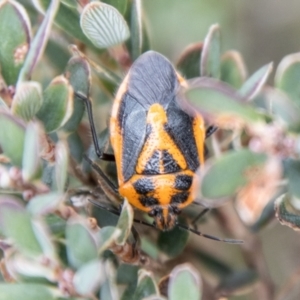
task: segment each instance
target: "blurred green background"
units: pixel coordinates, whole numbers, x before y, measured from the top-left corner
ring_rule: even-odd
[[[296,0],[283,1],[277,0],[143,0],[143,7],[152,42],[152,48],[175,60],[184,47],[190,43],[201,41],[207,32],[209,26],[215,23],[219,23],[222,31],[222,40],[223,50],[235,49],[242,52],[250,74],[267,62],[274,61],[276,66],[283,56],[299,51],[300,47],[300,2]]]

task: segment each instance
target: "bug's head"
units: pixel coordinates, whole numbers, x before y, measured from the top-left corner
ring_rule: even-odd
[[[178,215],[182,211],[175,206],[170,206],[164,207],[156,206],[148,213],[148,215],[154,218],[154,225],[159,229],[163,231],[168,231],[173,229],[176,224]]]

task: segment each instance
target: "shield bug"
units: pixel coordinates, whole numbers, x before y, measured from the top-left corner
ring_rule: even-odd
[[[204,150],[205,130],[204,121],[200,114],[190,115],[183,111],[179,106],[178,91],[185,83],[184,79],[177,73],[170,62],[163,55],[150,51],[141,56],[132,66],[120,87],[117,93],[112,109],[112,113],[110,121],[110,140],[114,152],[117,168],[119,191],[120,195],[127,198],[134,207],[146,212],[155,219],[156,226],[162,230],[171,230],[174,226],[178,215],[182,209],[194,201],[198,180],[197,171],[204,160]]]
[[[149,51],[140,56],[134,63],[119,88],[114,101],[110,121],[110,141],[113,149],[117,169],[118,183],[118,188],[115,189],[122,197],[126,197],[130,204],[153,217],[155,226],[164,231],[171,230],[177,223],[177,215],[195,200],[197,187],[199,182],[198,170],[204,162],[205,138],[214,131],[214,127],[210,127],[206,132],[203,117],[197,111],[192,115],[184,111],[179,104],[180,99],[179,92],[187,83],[176,71],[171,63],[162,55],[153,51]],[[108,156],[102,153],[98,145],[93,122],[90,102],[81,95],[76,94],[86,102],[92,130],[92,133],[97,155],[101,158],[111,160]],[[114,190],[111,184],[100,168],[88,159],[110,188],[110,190]],[[182,228],[187,229],[197,234],[216,240],[222,240],[212,236],[203,234],[180,223]],[[233,240],[223,240],[230,242],[240,242]]]

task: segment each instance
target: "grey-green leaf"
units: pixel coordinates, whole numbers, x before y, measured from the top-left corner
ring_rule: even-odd
[[[299,199],[300,199],[300,187],[299,183],[300,179],[300,161],[295,159],[287,159],[284,164],[285,170],[288,180],[288,189],[290,193]]]
[[[71,266],[77,269],[82,266],[86,263],[93,260],[97,258],[97,243],[95,238],[87,227],[83,220],[79,219],[72,219],[67,222],[66,232],[67,254],[69,262]]]
[[[236,51],[232,50],[225,53],[224,54],[221,59],[221,80],[229,84],[235,88],[238,89],[242,86],[246,79],[247,73],[246,67],[243,59],[240,53]]]
[[[71,116],[73,112],[73,90],[71,86],[67,80],[64,76],[59,76],[54,79],[46,89],[43,96],[44,100],[41,108],[37,114],[37,116],[44,124],[45,128],[47,132],[51,132],[57,130],[63,126],[64,126]]]
[[[200,61],[203,45],[203,43],[196,43],[187,47],[181,55],[177,63],[177,68],[185,78],[189,79],[193,78],[201,76],[200,75],[200,68],[199,70]]]
[[[36,65],[44,52],[45,47],[49,36],[53,21],[59,6],[59,0],[52,0],[42,23],[39,27],[35,37],[32,42],[27,56],[23,66],[20,72],[18,80],[18,84],[21,82],[30,80],[33,71]]]
[[[63,199],[63,194],[56,192],[52,192],[50,193],[38,195],[32,198],[26,207],[28,212],[29,212],[33,215],[45,215],[53,212],[56,210]]]
[[[34,283],[1,283],[0,286],[0,300],[21,300],[19,299],[26,300],[54,300],[58,298],[56,297],[55,297],[51,291],[50,287],[45,285]]]
[[[118,293],[118,289],[116,281],[116,277],[115,270],[111,262],[107,260],[105,263],[105,267],[106,275],[107,279],[103,285],[101,286],[99,299],[111,300],[120,299]]]
[[[0,197],[0,222],[1,232],[3,232],[6,237],[12,239],[16,247],[23,253],[30,256],[42,255],[42,249],[35,235],[32,225],[30,216],[20,204],[15,200],[11,198]]]
[[[118,228],[110,226],[104,226],[100,231],[98,235],[98,244],[99,250],[98,248],[98,253],[101,254],[110,247],[115,244],[115,242],[117,239],[121,234],[121,230]]]
[[[113,7],[107,4],[99,2],[92,2],[86,5],[81,15],[80,23],[82,29],[84,33],[92,42],[96,47],[101,48],[106,48],[114,46],[122,43],[127,40],[130,34],[128,26],[122,15]]]
[[[233,124],[236,119],[251,123],[263,120],[262,116],[251,107],[245,103],[243,98],[241,97],[227,84],[212,78],[202,78],[195,81],[191,80],[190,87],[186,92],[187,101],[202,113],[205,113],[209,115],[216,116],[225,117],[228,121],[231,117]],[[185,105],[185,103],[183,102],[179,104]]]
[[[170,231],[166,232],[160,232],[159,235],[157,244],[160,250],[167,254],[168,256],[172,258],[176,257],[182,253],[188,241],[189,233],[188,231],[177,227],[176,227]]]
[[[118,9],[118,10],[123,16],[125,13],[127,8],[128,2],[128,0],[103,0],[105,1],[101,1],[103,2],[112,6],[113,6]]]
[[[141,0],[133,0],[131,6],[131,20],[130,24],[131,38],[131,57],[133,61],[137,59],[140,55],[142,51],[143,37],[142,19],[141,4]]]
[[[67,4],[66,6],[66,1],[62,1],[60,5],[57,13],[55,18],[55,22],[58,26],[64,30],[70,35],[88,45],[92,45],[89,40],[85,36],[82,31],[79,22],[80,18],[77,6],[77,3],[74,8],[75,1],[71,0],[73,5]],[[38,11],[44,14],[46,10],[49,6],[51,0],[33,0],[32,2]]]
[[[68,148],[67,147],[67,143],[64,141],[60,141],[56,144],[55,153],[55,161],[56,159],[55,168],[55,177],[56,187],[58,191],[63,192],[65,191],[68,177],[69,156]]]
[[[104,281],[105,279],[105,271],[103,263],[99,260],[94,260],[85,264],[81,267],[78,269],[73,278],[73,284],[76,291],[78,293],[81,295],[90,295],[95,292]]]
[[[180,300],[184,299],[195,300],[200,300],[202,293],[202,282],[198,273],[195,268],[188,264],[179,265],[174,268],[170,275],[170,279],[168,288],[168,292],[169,300]]]
[[[131,231],[131,226],[132,228],[134,214],[132,206],[130,205],[126,199],[125,199],[123,203],[121,214],[116,227],[120,229],[121,230],[121,234],[116,241],[117,244],[120,245],[124,245]]]
[[[12,163],[13,164],[21,168],[22,162],[24,145],[25,135],[25,128],[24,124],[20,120],[13,116],[7,111],[2,109],[0,112],[0,128],[2,128],[0,131],[0,145],[2,149],[4,154],[9,157]]]
[[[257,71],[249,78],[247,80],[239,90],[239,94],[246,99],[251,100],[259,93],[266,82],[273,69],[273,63],[269,63],[261,68]]]
[[[257,166],[261,165],[266,162],[267,156],[261,153],[254,153],[247,149],[242,149],[238,151],[230,151],[225,154],[221,157],[213,161],[212,165],[205,173],[202,179],[201,188],[201,193],[204,198],[213,199],[233,196],[237,190],[247,184],[248,181],[246,176],[247,170]]]
[[[300,73],[300,53],[296,53],[285,56],[279,64],[275,76],[275,86],[280,89],[286,92],[296,104],[300,106],[300,87],[299,83]]]
[[[300,228],[300,211],[296,210],[291,204],[291,200],[292,200],[291,196],[288,194],[284,194],[275,201],[275,210],[277,219],[279,220],[282,225],[285,225],[299,232]]]
[[[300,127],[300,121],[299,117],[300,113],[300,108],[286,93],[281,90],[270,87],[265,87],[260,94],[260,99],[264,101],[265,107],[269,107],[272,113],[272,115],[276,117],[276,119],[283,123],[292,130],[299,131]]]
[[[152,295],[159,295],[158,287],[155,281],[154,277],[152,273],[141,268],[138,272],[138,281],[136,289],[134,294],[132,298],[134,300],[141,300]]]
[[[22,176],[25,181],[32,181],[41,177],[42,172],[41,171],[41,159],[39,158],[40,152],[40,126],[37,122],[35,123],[32,122],[27,125],[25,136],[24,148],[22,164]]]
[[[220,76],[220,55],[221,51],[220,40],[221,39],[220,28],[218,24],[215,24],[210,27],[207,35],[204,40],[202,53],[201,57],[200,68],[200,72],[201,76],[219,78]]]
[[[0,49],[0,58],[1,72],[5,80],[7,85],[15,85],[17,81],[19,73],[21,69],[30,46],[31,38],[31,27],[29,18],[26,11],[21,4],[15,1],[10,0],[8,1],[1,1],[0,6],[0,34],[1,38]]]
[[[42,88],[40,82],[31,81],[19,82],[16,93],[13,99],[12,106],[12,113],[20,117],[26,121],[32,120],[35,115],[41,107],[42,103]]]
[[[65,72],[65,76],[69,81],[72,87],[75,92],[80,92],[88,97],[89,97],[91,80],[91,70],[88,62],[85,58],[78,56],[73,56],[69,61]],[[74,95],[74,109],[72,115],[63,128],[65,131],[72,132],[76,130],[83,116],[85,107],[84,108],[84,103],[81,99]]]

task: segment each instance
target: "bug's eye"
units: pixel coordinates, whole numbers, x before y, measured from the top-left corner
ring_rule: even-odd
[[[158,207],[156,207],[152,209],[148,214],[150,217],[154,217],[158,215],[160,212],[161,214],[161,209]]]
[[[153,209],[147,214],[151,217],[153,217],[157,214],[156,213],[155,209]]]
[[[174,214],[178,215],[181,214],[182,211],[177,207],[173,207],[173,210]]]

